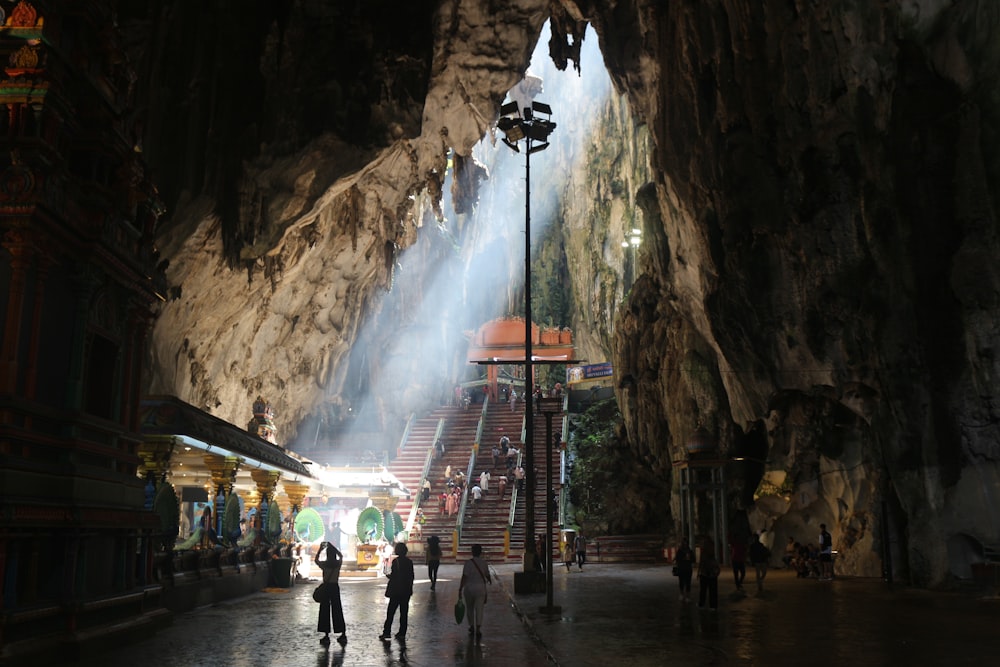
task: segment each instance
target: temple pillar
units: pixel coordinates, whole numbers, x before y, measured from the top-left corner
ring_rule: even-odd
[[[140,444],[138,453],[143,463],[139,467],[139,473],[147,482],[145,492],[145,509],[152,510],[158,480],[165,480],[170,467],[170,462],[176,442],[174,438],[144,440]]]
[[[373,506],[383,511],[394,511],[394,510],[399,499],[388,492],[375,491],[370,493],[370,499]]]
[[[258,518],[259,524],[258,539],[266,534],[268,522],[268,514],[271,510],[275,489],[280,475],[280,471],[258,469],[251,470],[251,476],[255,483],[260,497],[260,503],[258,507]]]
[[[284,490],[288,497],[292,512],[296,513],[301,510],[303,501],[307,495],[309,490],[309,485],[297,482],[289,482],[287,481],[283,483]]]
[[[223,533],[223,513],[227,491],[232,488],[236,473],[240,464],[239,458],[232,456],[226,456],[211,454],[204,455],[204,461],[211,475],[212,486],[216,489],[214,522],[216,534],[221,537]]]
[[[30,399],[36,398],[38,379],[38,362],[42,338],[42,319],[44,308],[45,290],[50,271],[51,261],[47,258],[39,258],[36,275],[36,282],[34,290],[34,304],[31,316],[31,333],[29,337],[26,364],[25,383],[25,396]]]
[[[5,315],[5,323],[0,346],[0,393],[12,395],[18,394],[19,355],[21,342],[20,326],[23,321],[23,313],[28,270],[34,252],[23,231],[19,230],[10,230],[4,235],[3,246],[10,254],[11,273],[8,291],[7,308]]]
[[[73,330],[71,334],[71,341],[70,366],[67,380],[68,384],[66,404],[69,409],[83,409],[83,387],[88,345],[87,330],[90,314],[92,297],[97,284],[96,279],[84,270],[79,276],[74,286],[74,292],[76,299],[76,311],[73,318]]]

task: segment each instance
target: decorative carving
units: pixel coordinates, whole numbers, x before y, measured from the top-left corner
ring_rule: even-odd
[[[37,10],[31,3],[21,0],[11,11],[10,17],[7,20],[6,25],[15,28],[26,28],[41,27],[43,23],[43,19],[38,18]]]
[[[10,69],[25,71],[35,71],[39,63],[39,58],[38,49],[29,45],[24,45],[11,54],[8,60],[10,68],[6,71],[13,76]]]

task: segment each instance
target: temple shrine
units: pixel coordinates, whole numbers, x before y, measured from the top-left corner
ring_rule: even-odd
[[[484,324],[471,335],[467,355],[467,362],[486,365],[487,375],[484,383],[487,394],[496,401],[502,376],[508,384],[524,386],[523,370],[525,362],[526,330],[524,317],[497,318]],[[573,363],[574,350],[571,330],[567,328],[543,328],[532,322],[531,327],[532,361],[536,363]]]

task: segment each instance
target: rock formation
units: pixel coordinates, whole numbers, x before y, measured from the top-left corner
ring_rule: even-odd
[[[610,103],[622,130],[618,186],[592,190],[608,204],[586,225],[579,201],[562,201],[561,245],[570,270],[575,338],[614,361],[628,445],[669,484],[672,462],[698,421],[709,427],[727,453],[742,453],[745,462],[732,464],[732,504],[782,544],[788,535],[811,541],[820,521],[832,527],[845,573],[878,574],[887,542],[897,569],[928,585],[967,575],[983,544],[999,544],[1000,438],[993,381],[1000,369],[992,346],[998,335],[997,226],[990,183],[997,181],[997,8],[985,0],[957,3],[914,0],[851,3],[715,1],[697,3],[449,0],[438,3],[274,3],[231,12],[206,5],[193,17],[184,3],[120,4],[120,25],[130,40],[147,118],[143,147],[170,209],[159,243],[173,289],[155,327],[150,390],[180,397],[237,424],[247,399],[260,393],[272,397],[286,434],[322,402],[350,393],[363,375],[369,390],[399,413],[440,399],[459,362],[446,358],[429,373],[413,372],[421,355],[383,354],[390,341],[413,325],[423,275],[473,234],[440,212],[449,152],[463,175],[456,210],[469,211],[482,176],[470,156],[477,141],[491,134],[502,97],[523,75],[544,22],[553,16],[552,59],[573,68],[583,21],[593,26],[619,99]],[[635,282],[626,281],[623,255],[606,252],[640,219],[643,236]],[[440,324],[441,338],[459,344],[463,325],[457,315]],[[379,335],[366,339],[366,361],[353,349],[372,322]],[[407,269],[399,259],[408,247],[424,259]]]

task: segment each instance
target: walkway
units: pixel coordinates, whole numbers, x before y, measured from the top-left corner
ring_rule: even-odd
[[[310,596],[315,583],[298,584],[290,590],[273,590],[179,616],[171,627],[152,638],[99,657],[87,666],[128,667],[145,662],[158,667],[229,666],[321,667],[329,665],[361,666],[528,665],[659,667],[663,665],[795,665],[985,665],[1000,653],[1000,599],[903,589],[892,592],[878,580],[841,579],[831,582],[796,579],[787,571],[771,571],[764,594],[735,595],[725,574],[720,581],[720,607],[717,613],[681,605],[669,566],[593,564],[567,572],[560,564],[553,574],[553,600],[563,613],[552,618],[540,613],[545,594],[512,596],[514,565],[499,565],[499,582],[489,594],[484,640],[478,644],[470,640],[465,627],[455,625],[452,614],[461,566],[443,565],[436,593],[429,590],[424,566],[418,563],[416,592],[411,603],[409,636],[404,646],[396,640],[383,643],[378,638],[385,612],[384,579],[343,578],[341,590],[349,627],[347,647],[321,648],[315,628],[317,609]]]

